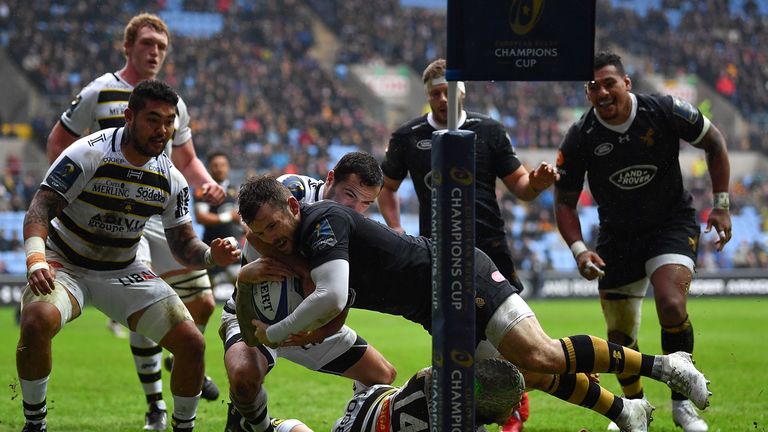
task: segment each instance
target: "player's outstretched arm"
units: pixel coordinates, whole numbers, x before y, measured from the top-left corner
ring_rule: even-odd
[[[201,191],[201,199],[213,205],[218,205],[224,200],[226,193],[222,187],[212,179],[205,166],[197,156],[192,139],[190,139],[180,146],[174,147],[171,157],[174,164],[182,173],[189,184],[193,187]]]
[[[240,258],[240,250],[238,249],[236,240],[230,238],[224,239],[214,239],[211,243],[210,247],[201,241],[197,236],[190,222],[165,230],[167,241],[172,252],[177,261],[186,267],[197,269],[209,268],[215,266],[225,266],[236,263]]]

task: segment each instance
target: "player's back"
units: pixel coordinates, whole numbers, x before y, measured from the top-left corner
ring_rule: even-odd
[[[310,257],[310,268],[314,267],[313,263],[339,258],[348,260],[350,264],[350,287],[355,296],[353,307],[403,316],[430,329],[431,321],[431,251],[427,238],[399,234],[380,223],[363,216],[353,210],[330,201],[322,201],[314,204],[302,206],[302,219],[299,245],[306,256]]]

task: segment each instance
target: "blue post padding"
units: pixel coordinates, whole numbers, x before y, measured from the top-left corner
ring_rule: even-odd
[[[433,344],[432,431],[454,431],[473,432],[475,428],[474,391],[475,314],[474,236],[475,232],[475,133],[463,130],[448,131],[434,132],[432,140],[432,242],[433,253],[432,278],[433,297],[432,338]]]

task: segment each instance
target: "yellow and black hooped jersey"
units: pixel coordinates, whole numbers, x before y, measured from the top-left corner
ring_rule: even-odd
[[[124,114],[133,86],[121,79],[117,73],[106,73],[85,86],[71,103],[69,108],[60,116],[60,124],[74,136],[81,136],[88,131],[93,132],[113,127],[122,127],[125,123]],[[190,119],[186,105],[183,100],[179,97],[174,135],[169,146],[166,147],[166,153],[170,156],[171,146],[178,146],[182,145],[191,139]]]
[[[400,388],[384,385],[377,385],[355,395],[353,399],[348,402],[344,416],[337,420],[332,432],[417,432],[430,430],[430,417],[429,413],[430,399],[430,368],[424,368],[413,376]]]
[[[121,150],[124,128],[110,128],[95,133],[78,140],[66,149],[50,167],[42,184],[57,192],[68,201],[68,205],[57,218],[52,221],[46,246],[62,254],[73,264],[81,267],[98,270],[113,270],[123,268],[134,261],[139,241],[147,221],[152,215],[160,215],[166,230],[192,221],[189,211],[189,188],[181,172],[176,169],[165,154],[153,158],[143,166],[134,166],[125,159]]]

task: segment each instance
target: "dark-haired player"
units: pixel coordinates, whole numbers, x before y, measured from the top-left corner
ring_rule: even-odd
[[[729,161],[725,140],[714,124],[688,102],[673,96],[649,95],[631,92],[632,84],[617,54],[601,52],[595,56],[593,80],[585,84],[585,92],[592,106],[569,130],[560,147],[557,164],[560,174],[556,187],[556,218],[559,231],[571,248],[582,276],[591,280],[603,275],[599,281],[599,293],[609,341],[636,349],[643,299],[650,283],[653,287],[658,318],[661,326],[661,345],[665,353],[680,351],[693,353],[694,335],[686,305],[696,259],[700,230],[691,196],[684,188],[679,159],[680,140],[684,140],[705,151],[713,188],[714,202],[707,223],[707,232],[714,227],[718,235],[719,251],[730,240],[732,227],[729,212]],[[576,205],[586,177],[599,211],[600,225],[596,251],[588,250],[583,241]],[[707,425],[683,394],[672,392],[672,411],[674,422],[688,432],[707,431]],[[638,374],[626,373],[618,376],[626,398],[642,398],[644,394]]]

